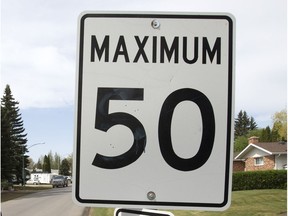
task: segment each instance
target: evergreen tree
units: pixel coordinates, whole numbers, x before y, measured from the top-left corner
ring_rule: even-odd
[[[240,112],[238,114],[236,119],[235,120],[235,124],[234,128],[235,132],[234,131],[235,137],[235,138],[243,135],[242,128],[243,123],[242,122],[243,117],[243,113],[241,109]]]
[[[235,138],[242,136],[246,136],[250,130],[251,131],[257,129],[257,125],[253,117],[249,117],[246,111],[244,111],[240,110],[236,119],[235,120]]]
[[[269,126],[267,126],[264,130],[263,128],[261,134],[260,138],[261,142],[271,142],[271,130]]]
[[[3,108],[2,110],[2,105],[1,107],[1,180],[6,180],[11,181],[13,176],[14,164],[14,157],[11,157],[13,152],[12,153],[12,148],[13,144],[10,138],[10,131],[11,131],[8,120],[5,118]]]
[[[27,144],[27,134],[24,133],[25,130],[21,115],[18,106],[19,102],[14,99],[9,85],[6,85],[4,92],[3,98],[1,98],[1,179],[10,181],[14,175],[17,179],[17,181],[22,181],[23,167],[26,168],[29,163],[28,156],[25,156],[25,153],[28,152],[26,142]]]
[[[42,169],[43,167],[43,165],[41,161],[44,161],[39,158],[37,163],[36,166],[37,169]]]
[[[62,160],[59,171],[59,174],[67,176],[70,176],[70,169],[69,162],[66,158]]]
[[[260,140],[264,142],[274,142],[281,141],[281,138],[279,132],[279,128],[277,124],[277,122],[275,123],[274,124],[272,129],[272,131],[268,125],[265,129],[262,129],[262,134],[261,132]]]
[[[250,128],[250,119],[246,111],[243,111],[243,116],[242,123],[243,123],[242,128],[243,134],[241,135],[246,135],[248,132]]]
[[[52,151],[51,149],[48,154],[49,159],[50,161],[50,165],[51,169],[55,169],[54,165],[55,163],[55,162]]]
[[[28,158],[29,164],[27,168],[29,169],[33,169],[32,170],[36,168],[36,165],[32,158],[28,157],[30,158]]]
[[[51,173],[51,166],[49,156],[45,155],[44,158],[43,167],[43,171],[42,169],[43,173]]]
[[[254,118],[252,116],[250,119],[249,125],[250,123],[249,128],[250,131],[257,129],[257,125]]]

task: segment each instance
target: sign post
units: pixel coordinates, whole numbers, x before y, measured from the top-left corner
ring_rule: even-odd
[[[114,212],[114,216],[175,216],[171,212],[161,211],[146,209],[115,209]]]
[[[231,156],[233,140],[233,117],[234,85],[233,60],[234,44],[234,18],[229,14],[157,13],[114,13],[96,12],[94,13],[83,13],[79,19],[77,95],[77,108],[75,141],[73,194],[76,202],[88,206],[97,206],[135,208],[149,208],[223,210],[229,207],[231,192]]]

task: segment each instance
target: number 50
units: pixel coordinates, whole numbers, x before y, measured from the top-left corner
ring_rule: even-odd
[[[158,129],[158,136],[161,153],[165,161],[172,167],[181,171],[191,171],[199,168],[204,165],[209,158],[211,154],[213,146],[215,133],[215,120],[212,106],[208,98],[201,92],[197,90],[188,88],[180,89],[173,92],[167,97],[162,106],[159,118]],[[95,125],[95,128],[105,132],[112,127],[119,124],[124,125],[130,129],[134,137],[134,141],[130,149],[126,152],[117,156],[105,156],[97,153],[92,163],[92,165],[102,168],[109,169],[115,169],[124,167],[136,161],[141,156],[145,149],[146,141],[146,132],[141,122],[134,116],[128,113],[120,112],[109,113],[109,100],[136,100],[143,101],[144,89],[140,88],[98,88]],[[178,104],[183,101],[189,101],[193,102],[199,107],[201,114],[203,131],[199,150],[195,156],[187,159],[182,158],[175,154],[171,138],[171,126],[174,110]]]

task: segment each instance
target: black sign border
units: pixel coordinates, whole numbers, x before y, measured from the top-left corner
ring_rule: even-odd
[[[233,101],[233,74],[234,38],[234,26],[232,18],[226,14],[221,15],[221,14],[176,14],[170,13],[164,14],[157,14],[149,13],[145,14],[115,13],[85,13],[80,19],[80,36],[79,41],[78,72],[79,70],[78,79],[78,100],[76,105],[77,107],[76,128],[76,163],[75,184],[75,198],[80,203],[89,205],[96,204],[123,206],[127,205],[131,206],[135,205],[142,206],[159,206],[171,208],[176,207],[181,207],[186,208],[190,207],[209,208],[222,208],[228,204],[229,200],[230,178],[229,180],[230,172],[231,136]],[[228,49],[228,91],[227,124],[226,147],[227,150],[226,155],[225,180],[224,198],[222,203],[212,203],[168,202],[150,201],[108,200],[82,199],[80,196],[80,163],[81,129],[82,94],[83,72],[83,52],[84,36],[85,20],[88,18],[145,18],[186,19],[202,19],[227,20],[229,24]]]
[[[119,216],[121,212],[124,213],[126,213],[138,215],[156,216],[170,216],[170,214],[163,213],[147,212],[139,210],[127,209],[119,209],[115,212],[115,216]]]

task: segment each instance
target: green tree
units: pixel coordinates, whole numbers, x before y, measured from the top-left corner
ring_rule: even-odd
[[[261,134],[260,138],[261,142],[271,142],[271,130],[269,126],[267,126],[264,130],[263,128]]]
[[[234,131],[235,138],[242,136],[246,136],[250,130],[251,131],[257,129],[257,125],[253,117],[249,117],[246,111],[244,111],[240,110],[240,111],[238,114],[236,119],[235,120],[235,133]]]
[[[43,173],[51,173],[51,167],[50,160],[49,156],[45,155],[44,158],[43,167],[43,171],[42,169]]]
[[[54,160],[53,169],[55,169],[59,170],[60,165],[61,161],[61,159],[60,155],[56,152],[54,154]]]
[[[69,164],[71,174],[70,172],[70,175],[74,174],[72,173],[73,169],[73,154],[69,154],[71,155],[67,155],[69,156],[66,158]]]
[[[280,141],[281,139],[283,140],[283,137],[282,139],[281,137],[279,132],[279,128],[276,123],[275,125],[274,123],[271,133],[271,141],[274,142]]]
[[[237,118],[235,120],[235,137],[237,137],[245,135],[247,129],[245,125],[245,121],[247,121],[247,119],[244,119],[244,115],[242,110],[240,110],[240,112],[238,114]]]
[[[234,145],[234,152],[241,152],[248,144],[247,137],[245,136],[239,136],[239,138],[238,136],[236,140],[235,138]]]
[[[1,105],[1,180],[6,180],[11,181],[12,179],[14,167],[13,159],[15,158],[11,157],[13,152],[12,151],[11,146],[13,146],[13,144],[11,140],[10,139],[10,128],[8,120],[4,117],[4,112]]]
[[[273,116],[273,124],[272,133],[274,130],[274,137],[277,132],[279,136],[276,138],[279,139],[274,141],[278,141],[283,140],[287,141],[287,110],[285,109],[279,112],[276,112]]]
[[[55,162],[52,151],[50,150],[48,154],[49,159],[50,161],[50,165],[51,169],[55,169],[54,166]]]
[[[58,170],[60,165],[61,161],[60,155],[56,152],[53,154],[54,153],[50,150],[47,156],[48,158],[49,156],[51,170],[52,169]],[[39,160],[43,161],[44,164],[44,158],[42,155]],[[41,169],[43,166],[42,164]]]
[[[36,165],[32,158],[29,157],[28,160],[29,160],[29,164],[27,168],[29,169],[33,169],[31,170],[35,169]]]
[[[253,136],[260,137],[262,132],[262,130],[260,129],[255,129],[250,131],[244,136],[240,136],[235,139],[234,144],[234,152],[240,152],[249,145],[248,139]]]
[[[254,118],[252,117],[250,117],[249,126],[249,130],[252,131],[256,129],[257,129],[257,123],[256,123]]]
[[[9,85],[6,85],[3,96],[1,99],[1,180],[6,180],[10,181],[14,175],[18,180],[23,182],[22,175],[24,170],[23,165],[25,169],[29,163],[28,156],[24,153],[28,152],[26,143],[27,141],[24,126],[18,105],[20,103],[16,101],[13,96]]]
[[[42,169],[43,167],[43,160],[44,162],[43,155],[41,159],[39,158],[37,163],[36,164],[36,168],[38,169]]]
[[[70,176],[71,172],[70,174],[70,167],[69,162],[66,158],[62,160],[59,171],[59,174],[67,176]]]

